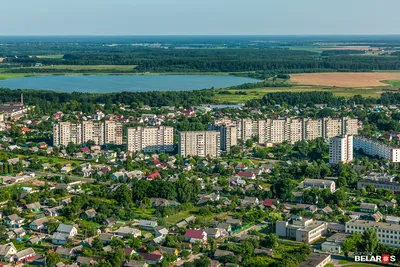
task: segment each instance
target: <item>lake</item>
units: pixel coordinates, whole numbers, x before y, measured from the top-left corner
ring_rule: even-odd
[[[230,76],[196,75],[83,75],[81,76],[40,76],[34,77],[12,78],[0,81],[0,88],[21,89],[32,89],[51,90],[59,92],[74,92],[105,93],[127,91],[134,92],[157,91],[175,91],[194,90],[214,88],[223,88],[246,83],[257,82],[258,80],[249,78]]]

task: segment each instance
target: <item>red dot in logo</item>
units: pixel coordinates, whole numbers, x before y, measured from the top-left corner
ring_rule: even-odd
[[[382,254],[382,262],[385,263],[389,263],[390,261],[390,255],[388,254]]]

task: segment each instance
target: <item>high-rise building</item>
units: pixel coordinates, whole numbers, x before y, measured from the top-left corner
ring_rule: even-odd
[[[82,123],[74,124],[70,122],[61,122],[53,126],[53,142],[54,146],[58,146],[62,145],[67,146],[71,142],[75,144],[81,144],[86,143],[89,141],[93,141],[97,145],[111,144],[122,145],[122,124],[118,122],[114,121],[97,122],[87,121],[83,121]]]
[[[104,139],[103,135],[104,131],[103,127],[103,123],[99,122],[87,121],[83,121],[82,124],[82,143],[87,143],[88,141],[92,141],[97,145],[103,145],[104,143]]]
[[[173,141],[173,128],[165,126],[161,126],[157,127],[145,127],[127,128],[127,150],[132,152],[141,151],[151,153],[156,151],[161,152],[171,152],[174,150]]]
[[[70,143],[79,144],[81,143],[81,125],[79,124],[73,124],[70,122],[61,122],[59,123],[54,125],[53,128],[53,145],[55,146],[59,146],[61,145],[66,146]]]
[[[242,119],[237,122],[238,138],[244,141],[252,138],[258,136],[259,140],[259,143],[280,143],[284,142],[295,143],[302,140],[313,140],[319,137],[328,138],[343,135],[356,135],[358,132],[358,119],[342,118],[327,118],[321,119],[299,118],[285,118],[283,119],[272,119],[253,121],[250,119]]]
[[[122,145],[123,134],[122,131],[122,124],[118,122],[111,120],[106,120],[104,123],[104,143],[107,144],[111,144]]]
[[[329,157],[329,163],[332,164],[336,164],[340,162],[345,163],[351,162],[353,159],[353,136],[351,135],[345,135],[343,136],[339,136],[330,138]]]
[[[220,154],[220,133],[216,131],[187,131],[185,132],[179,132],[178,138],[178,153],[182,156],[196,156],[207,157],[205,156],[214,157],[218,157]]]
[[[213,124],[209,125],[209,130],[217,131],[220,132],[220,147],[221,151],[228,151],[230,150],[232,146],[236,146],[238,138],[237,133],[238,132],[237,127],[230,122],[225,121],[223,122],[217,122]]]

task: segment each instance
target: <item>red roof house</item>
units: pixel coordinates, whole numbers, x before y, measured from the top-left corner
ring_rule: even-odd
[[[148,175],[147,178],[151,180],[153,180],[157,178],[161,178],[161,176],[159,172],[158,171],[154,171],[154,172]]]
[[[195,242],[205,243],[207,240],[207,234],[204,230],[200,229],[188,229],[185,234],[185,240],[190,242],[191,243],[197,243]]]

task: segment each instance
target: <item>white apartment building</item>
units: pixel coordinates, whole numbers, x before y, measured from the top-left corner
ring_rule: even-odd
[[[329,155],[329,163],[332,164],[336,164],[340,162],[344,163],[348,163],[352,161],[353,159],[353,136],[349,135],[345,135],[343,136],[339,136],[330,138]]]
[[[237,136],[244,141],[256,136],[259,136],[259,143],[281,143],[286,141],[292,144],[302,140],[312,140],[319,137],[328,138],[344,135],[353,135],[358,133],[358,120],[345,117],[343,118],[327,118],[321,119],[299,118],[270,119],[264,120],[253,121],[250,119],[242,119],[236,122],[238,132]]]
[[[151,153],[156,151],[161,152],[171,152],[174,150],[173,141],[173,127],[161,126],[159,127],[145,127],[127,128],[127,148],[129,152],[143,151],[147,153]]]
[[[388,160],[392,162],[400,162],[400,148],[396,147],[393,147],[387,144],[377,141],[363,137],[354,137],[354,149],[357,150],[362,149],[363,152],[368,155],[382,158]]]
[[[207,157],[205,156],[214,157],[218,157],[220,154],[220,133],[216,131],[187,131],[185,132],[179,132],[178,139],[178,153],[182,156],[194,156],[196,155],[202,157]]]
[[[71,142],[75,144],[82,144],[88,142],[89,140],[93,141],[97,145],[111,144],[122,145],[122,124],[118,122],[114,121],[97,122],[87,121],[83,121],[82,123],[74,124],[70,122],[61,122],[53,126],[53,146],[61,146],[59,145],[67,146]]]
[[[395,247],[400,247],[400,225],[396,224],[380,222],[369,221],[363,220],[357,220],[353,221],[346,222],[345,229],[345,233],[353,234],[357,232],[361,234],[366,230],[373,229],[377,233],[378,239],[383,245]]]
[[[324,189],[328,189],[331,191],[329,192],[334,192],[336,189],[336,185],[334,181],[321,179],[305,179],[303,182],[303,187],[304,189],[311,188],[318,188],[322,190]]]
[[[296,216],[293,217],[295,218],[291,218],[290,221],[276,221],[276,233],[278,236],[287,238],[294,239],[299,242],[309,243],[313,242],[318,239],[323,235],[327,233],[327,223],[322,221],[314,221],[313,219],[309,219]]]

